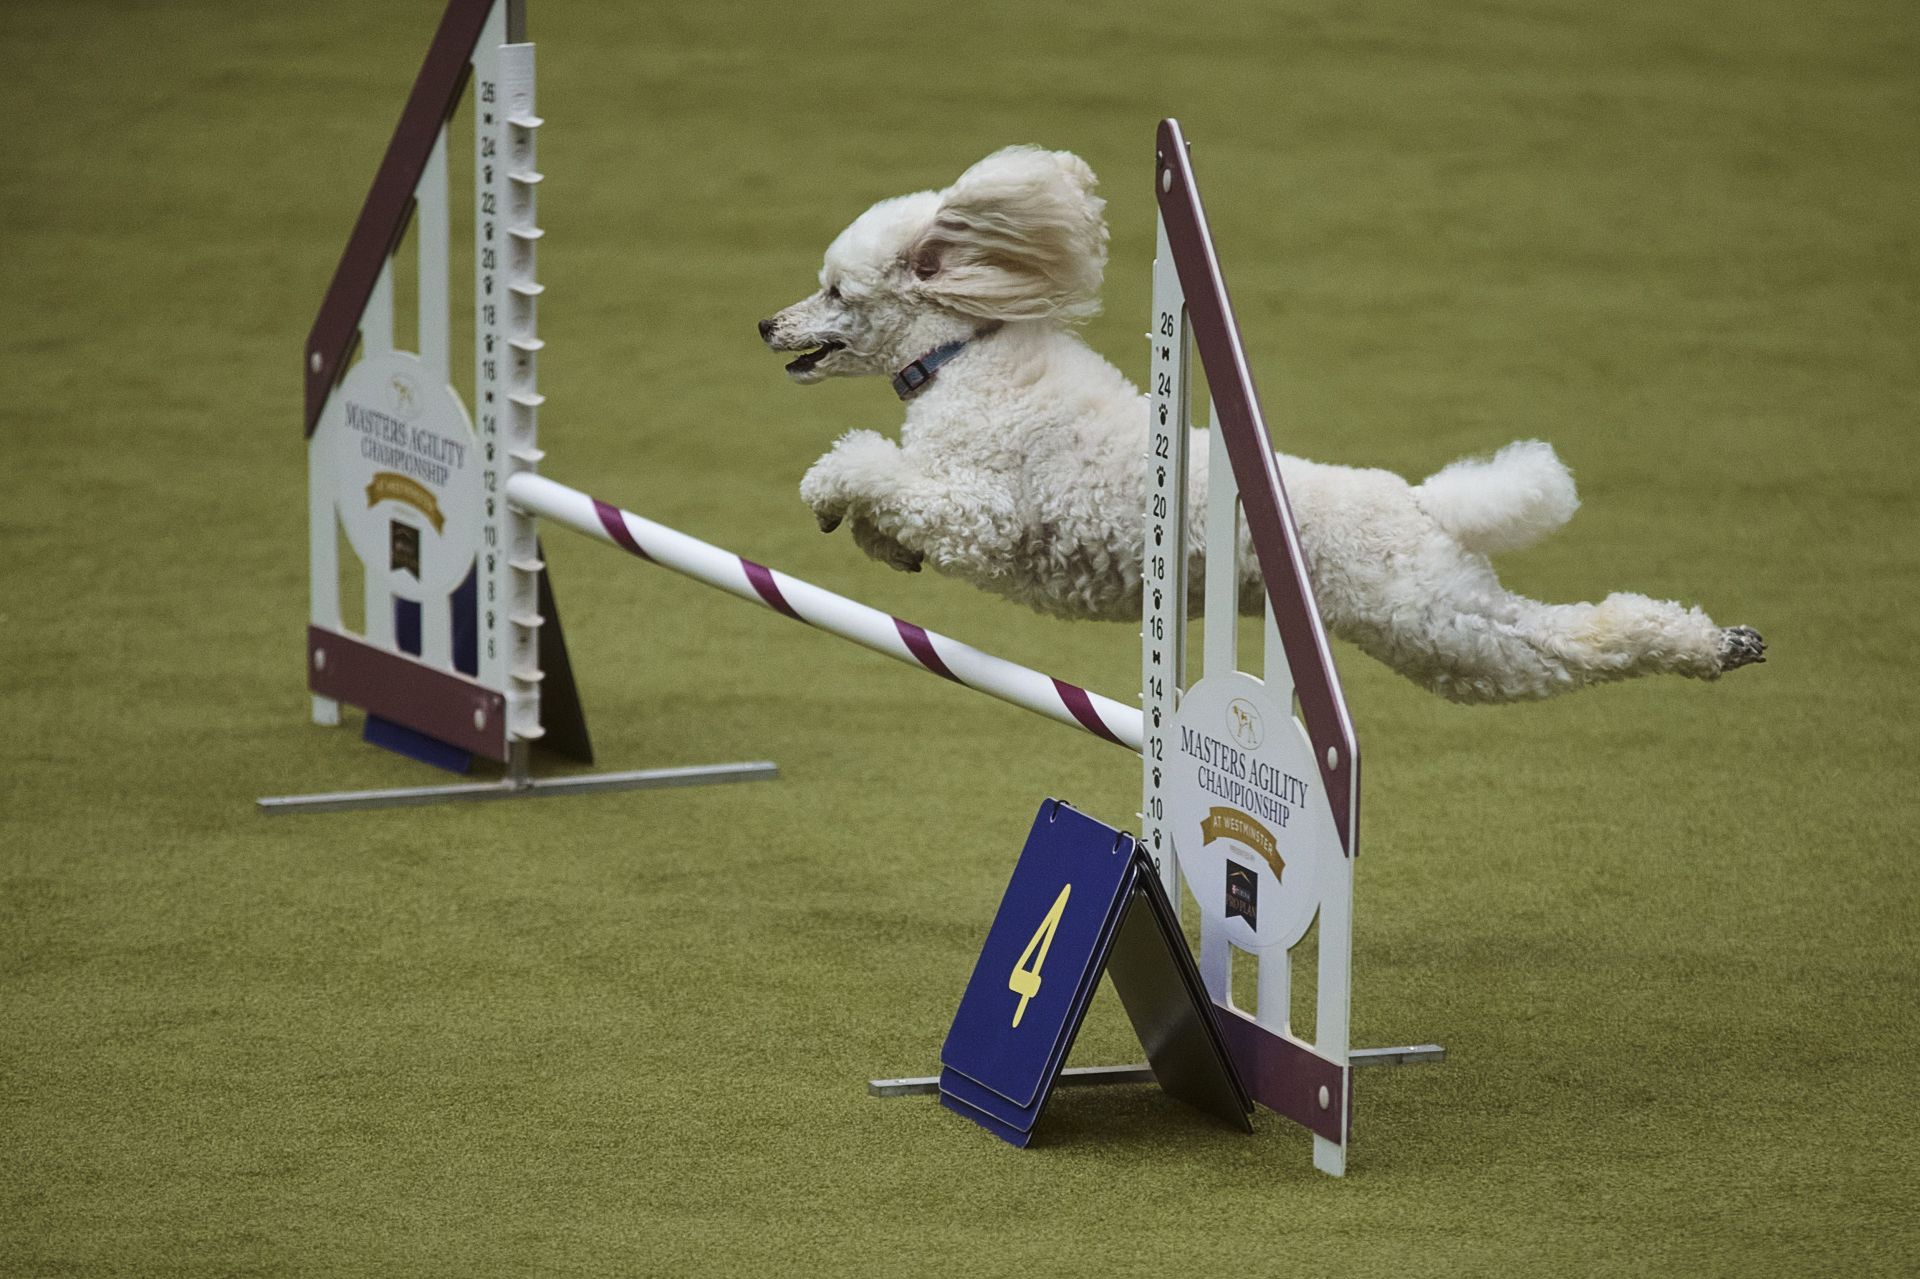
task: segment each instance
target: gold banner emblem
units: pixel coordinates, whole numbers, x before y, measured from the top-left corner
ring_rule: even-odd
[[[1277,879],[1283,877],[1285,863],[1278,850],[1276,838],[1270,830],[1249,815],[1229,807],[1212,807],[1201,824],[1203,846],[1221,838],[1230,839],[1251,849],[1267,862]]]
[[[415,480],[395,472],[380,472],[375,474],[366,489],[367,505],[371,508],[383,500],[393,500],[413,507],[421,512],[433,526],[436,533],[442,532],[445,518],[433,493]]]

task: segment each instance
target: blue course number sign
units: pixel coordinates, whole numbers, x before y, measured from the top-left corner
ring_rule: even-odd
[[[1105,946],[1127,904],[1134,876],[1134,840],[1055,800],[1040,810],[993,922],[941,1054],[941,1064],[1002,1102],[995,1110],[1028,1110],[1059,1068],[1099,976]]]
[[[1103,973],[1109,976],[1148,1056],[1154,1077],[1165,1091],[1248,1132],[1250,1105],[1181,931],[1178,914],[1162,891],[1151,860],[1133,837],[1089,818],[1057,800],[1047,800],[1034,821],[942,1050],[941,1103],[1018,1147],[1028,1145]]]

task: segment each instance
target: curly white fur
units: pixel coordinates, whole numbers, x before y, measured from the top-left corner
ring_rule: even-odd
[[[827,249],[818,292],[760,324],[772,349],[802,353],[787,369],[799,383],[840,375],[890,375],[943,343],[973,339],[908,405],[898,444],[870,430],[848,432],[806,474],[800,493],[827,531],[846,521],[864,553],[905,571],[925,564],[1057,617],[1138,621],[1144,525],[1146,397],[1066,327],[1096,309],[1108,241],[1092,170],[1072,154],[1018,146],[988,156],[947,189],[884,200],[856,219]],[[1757,632],[1719,627],[1697,608],[1621,593],[1594,604],[1547,605],[1504,590],[1487,555],[1528,545],[1567,522],[1579,504],[1571,477],[1548,444],[1530,439],[1505,447],[1491,459],[1457,461],[1416,486],[1389,472],[1278,458],[1321,612],[1330,629],[1423,687],[1464,703],[1541,698],[1594,683],[1663,672],[1705,679],[1764,657]],[[1202,546],[1208,432],[1193,433],[1190,545]],[[1259,610],[1263,597],[1255,558],[1242,535],[1242,611]]]

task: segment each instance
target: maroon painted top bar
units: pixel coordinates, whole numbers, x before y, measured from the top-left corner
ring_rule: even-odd
[[[508,4],[509,39],[515,38],[521,0],[450,0],[445,11],[311,331],[302,357],[305,382],[305,434],[310,437],[352,350],[366,304],[384,266],[399,241],[411,215],[415,189],[444,124],[455,107],[469,73],[473,49],[496,2]]]
[[[1224,437],[1250,532],[1339,835],[1349,857],[1358,847],[1358,744],[1320,617],[1252,377],[1246,361],[1178,121],[1163,119],[1157,133],[1156,196],[1176,264],[1195,341],[1203,361],[1216,412],[1215,432]],[[1330,764],[1329,747],[1338,753]]]

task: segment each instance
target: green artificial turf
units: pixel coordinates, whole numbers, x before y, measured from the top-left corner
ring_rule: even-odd
[[[1104,176],[1114,239],[1106,311],[1086,336],[1136,376],[1145,365],[1152,129],[1164,113],[1184,121],[1277,442],[1303,455],[1418,474],[1524,435],[1553,440],[1587,503],[1565,532],[1502,565],[1512,585],[1557,600],[1628,589],[1694,601],[1768,636],[1770,662],[1714,685],[1654,680],[1516,708],[1454,708],[1339,648],[1367,764],[1353,1023],[1359,1044],[1442,1040],[1448,1062],[1360,1077],[1350,1177],[1315,1174],[1305,1133],[1266,1113],[1248,1139],[1144,1087],[1061,1095],[1036,1148],[1019,1154],[924,1100],[870,1100],[864,1079],[929,1070],[1028,821],[1046,794],[1129,823],[1139,778],[1127,754],[555,531],[546,542],[603,767],[773,758],[782,779],[754,786],[290,819],[256,816],[255,795],[433,782],[435,773],[308,722],[300,667],[306,604],[301,345],[438,13],[433,3],[9,3],[3,6],[0,390],[0,1272],[11,1274],[1905,1274],[1917,1263],[1915,662],[1919,23],[1909,3],[1282,3],[747,6],[531,2],[539,42],[547,472],[759,560],[1118,697],[1138,678],[1133,628],[1051,622],[932,575],[895,575],[815,529],[795,484],[838,432],[899,420],[879,382],[789,387],[752,323],[807,291],[825,242],[872,199],[944,183],[991,148],[1024,140],[1077,150]],[[1119,1007],[1103,993],[1075,1061],[1136,1059]]]

